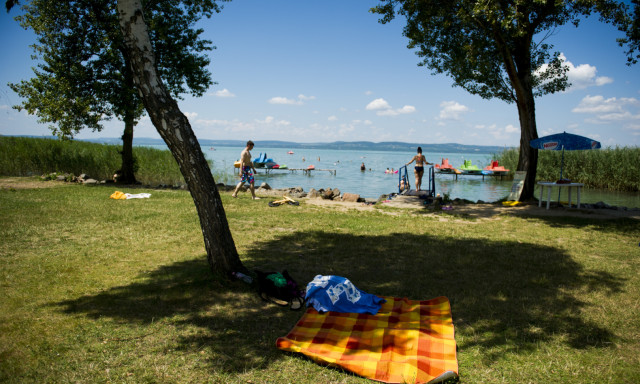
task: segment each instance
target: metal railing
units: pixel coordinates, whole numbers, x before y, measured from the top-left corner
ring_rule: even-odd
[[[404,191],[410,191],[410,184],[409,179],[408,170],[406,165],[399,168],[398,177],[398,194],[400,194]],[[428,176],[427,182],[426,184],[428,188],[422,190],[426,192],[427,197],[434,198],[436,194],[435,191],[435,172],[433,166],[429,166],[426,170],[426,176]],[[424,175],[423,176],[423,186],[424,184]]]

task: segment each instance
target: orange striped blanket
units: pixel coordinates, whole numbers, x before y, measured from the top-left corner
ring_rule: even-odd
[[[312,308],[308,308],[296,325],[286,336],[277,339],[276,344],[280,350],[301,353],[320,363],[337,366],[367,378],[388,383],[429,383],[455,377],[458,373],[458,367],[450,303],[446,297],[440,297],[430,300],[418,301],[389,297],[382,297],[386,300],[377,315],[329,312],[322,314]]]

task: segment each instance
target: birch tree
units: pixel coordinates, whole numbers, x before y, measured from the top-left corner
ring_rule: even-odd
[[[145,108],[158,132],[165,142],[176,160],[194,201],[199,217],[209,264],[214,272],[225,274],[232,271],[245,271],[240,260],[230,231],[221,199],[210,169],[195,135],[186,116],[181,112],[176,102],[171,96],[158,72],[154,53],[140,0],[117,0],[117,7],[119,22],[124,42],[124,53],[131,65],[135,85],[139,92]]]

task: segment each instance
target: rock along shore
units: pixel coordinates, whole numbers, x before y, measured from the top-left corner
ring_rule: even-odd
[[[268,183],[264,182],[255,189],[259,196],[279,198],[285,195],[295,199],[305,198],[339,202],[356,203],[362,203],[366,205],[371,205],[385,203],[392,207],[413,208],[434,208],[431,202],[415,196],[405,196],[395,193],[383,194],[378,199],[362,198],[359,194],[344,193],[337,188],[329,188],[316,190],[312,188],[309,192],[305,192],[302,187],[281,188],[273,189]],[[75,176],[67,173],[63,174],[53,173],[41,176],[41,180],[53,180],[65,182],[72,182],[90,185],[112,184],[117,185],[113,180],[99,180],[92,178],[85,174]],[[585,203],[581,204],[581,210],[604,210],[622,212],[629,212],[625,216],[640,216],[640,208],[631,208],[610,205],[603,202],[598,202],[593,204]],[[462,199],[457,199],[444,203],[438,196],[435,200],[437,206],[445,206],[451,208],[455,206],[479,204],[500,205],[499,203],[489,203],[479,200],[475,202]],[[122,185],[123,187],[134,188],[165,189],[175,189],[188,190],[186,185],[173,186],[160,184],[156,186],[137,184],[135,185]],[[218,183],[217,187],[223,191],[233,191],[235,186]],[[556,203],[555,208],[574,209],[565,207]],[[248,187],[245,183],[241,191],[248,191]]]

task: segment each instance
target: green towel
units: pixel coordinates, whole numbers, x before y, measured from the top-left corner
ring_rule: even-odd
[[[275,273],[267,276],[266,278],[272,281],[276,287],[283,287],[287,285],[287,281],[285,277],[280,273]]]

